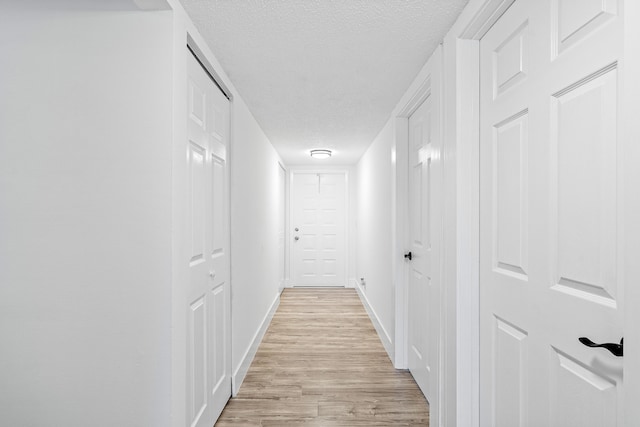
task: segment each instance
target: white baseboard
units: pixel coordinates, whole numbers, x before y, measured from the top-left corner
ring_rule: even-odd
[[[320,285],[297,285],[289,279],[286,280],[283,285],[283,288],[324,288],[322,287],[331,288],[355,288],[359,282],[355,278],[347,279],[347,283],[343,286],[344,285],[326,285],[328,286]]]
[[[278,292],[275,299],[254,336],[251,344],[243,356],[242,360],[238,367],[233,374],[232,379],[232,396],[236,396],[245,377],[254,358],[260,344],[263,338],[280,303],[280,292]]]
[[[360,298],[373,324],[384,347],[393,364],[394,362],[395,353],[394,350],[394,346],[392,340],[380,321],[375,311],[372,307],[368,300],[364,291],[363,290],[362,285],[356,282],[355,287]]]

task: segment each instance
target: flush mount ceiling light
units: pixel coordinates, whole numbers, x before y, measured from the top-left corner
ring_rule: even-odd
[[[325,159],[331,157],[332,153],[332,151],[327,149],[315,149],[310,151],[311,158],[312,157],[318,159]]]

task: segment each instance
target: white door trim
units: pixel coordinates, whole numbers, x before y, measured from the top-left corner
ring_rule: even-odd
[[[479,44],[476,40],[457,42],[459,54],[456,65],[459,74],[455,85],[460,99],[466,100],[456,106],[458,117],[456,124],[456,198],[456,269],[455,273],[456,329],[456,379],[457,401],[456,418],[460,426],[475,427],[479,425],[479,246],[479,114]],[[445,169],[448,161],[445,156]]]
[[[187,32],[187,49],[191,51],[200,64],[209,75],[215,84],[227,98],[231,102],[233,98],[233,95],[215,69],[207,59],[206,56],[200,48],[189,32]]]
[[[623,261],[625,306],[624,331],[625,335],[624,360],[624,400],[630,404],[625,404],[625,417],[621,425],[629,426],[636,425],[640,419],[640,405],[629,403],[637,402],[640,392],[640,313],[637,309],[640,305],[640,287],[637,281],[640,277],[640,264],[631,256],[640,252],[640,194],[634,185],[624,185],[622,198],[629,216],[624,218],[625,230],[625,251],[626,257]],[[640,27],[636,24],[640,18],[640,3],[636,0],[624,0],[624,62],[620,65],[623,71],[622,78],[621,117],[622,121],[620,139],[624,149],[625,166],[640,164],[640,147],[637,143],[640,139],[640,126],[638,126],[637,109],[640,92],[640,58],[637,53],[640,49]],[[640,169],[636,167],[624,167],[624,183],[640,183]]]
[[[444,159],[445,185],[449,169],[453,168],[455,180],[455,211],[447,213],[455,216],[455,254],[455,279],[444,274],[443,296],[447,309],[455,309],[455,324],[445,318],[443,326],[445,352],[450,346],[449,340],[455,339],[455,363],[444,356],[442,384],[456,383],[455,414],[449,414],[446,409],[451,406],[447,398],[454,399],[444,392],[440,400],[443,408],[444,424],[449,424],[447,417],[455,417],[455,425],[462,427],[478,427],[480,418],[479,391],[480,379],[479,355],[480,349],[479,334],[480,304],[479,295],[479,172],[480,118],[479,114],[480,88],[479,41],[515,0],[485,0],[464,28],[445,41],[444,67],[445,103],[443,112],[445,147]],[[449,134],[453,129],[445,125],[448,121],[455,124],[453,128],[454,135]],[[452,103],[456,106],[449,109],[447,103]],[[455,369],[448,369],[451,363],[455,364]],[[455,291],[450,287],[455,280]],[[451,240],[445,238],[445,245]],[[444,256],[449,252],[445,247]]]
[[[284,261],[282,282],[279,283],[278,294],[281,294],[288,279],[288,264],[289,248],[287,244],[289,235],[288,228],[289,221],[288,216],[289,205],[288,194],[287,169],[281,161],[277,161],[278,166],[282,171],[284,175],[284,186],[278,190],[283,192],[283,196],[284,204],[283,208],[284,224],[282,224],[284,228],[284,246],[283,261]]]
[[[345,263],[344,267],[345,287],[349,287],[349,266],[351,261],[350,254],[350,237],[351,233],[350,222],[350,185],[349,176],[350,174],[348,169],[315,169],[303,167],[292,167],[288,169],[289,175],[287,182],[288,194],[285,196],[288,204],[285,234],[286,242],[285,244],[288,264],[286,270],[285,287],[294,287],[295,285],[292,280],[294,258],[294,252],[291,248],[291,231],[293,215],[293,190],[292,192],[294,175],[299,174],[327,174],[344,175],[345,179],[345,214],[344,218],[345,224],[345,244],[344,248],[345,254]]]
[[[471,40],[480,40],[486,33],[497,21],[500,17],[516,0],[485,0],[483,4],[469,21],[467,25],[459,34],[456,38]],[[461,69],[464,71],[473,71],[466,69]]]

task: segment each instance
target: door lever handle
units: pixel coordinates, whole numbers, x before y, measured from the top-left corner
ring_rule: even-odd
[[[608,350],[614,355],[618,357],[623,357],[623,338],[621,339],[619,344],[613,343],[605,343],[599,344],[595,343],[586,337],[580,337],[579,340],[582,344],[586,346],[595,348],[600,347],[604,348]]]
[[[404,254],[404,258],[410,260],[412,260],[412,254],[410,250],[409,252]]]

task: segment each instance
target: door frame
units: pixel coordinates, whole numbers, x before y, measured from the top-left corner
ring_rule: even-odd
[[[444,280],[448,285],[445,297],[447,306],[455,309],[455,317],[445,320],[445,352],[453,346],[455,357],[455,369],[444,366],[444,382],[451,378],[456,382],[455,414],[445,413],[445,417],[454,417],[458,426],[478,427],[480,423],[480,331],[479,327],[480,317],[479,249],[480,193],[479,181],[480,169],[480,60],[480,40],[516,0],[485,0],[475,13],[457,33],[449,34],[445,43],[444,75],[455,75],[453,84],[445,84],[445,100],[455,99],[453,108],[445,107],[444,115],[445,127],[445,193],[447,189],[447,175],[454,180],[455,201],[450,201],[454,205],[455,219],[450,225],[455,236],[449,242],[455,246],[455,262],[451,269],[445,268]],[[445,395],[440,397],[443,407],[449,406],[445,399],[454,397]],[[455,290],[450,290],[451,282],[455,282]]]
[[[288,229],[289,225],[289,209],[290,205],[288,192],[289,188],[287,177],[288,173],[287,169],[282,161],[278,160],[277,162],[278,166],[282,171],[284,175],[283,187],[278,190],[283,192],[284,205],[282,206],[283,212],[284,242],[283,255],[282,253],[284,263],[283,268],[283,276],[282,281],[279,285],[278,290],[279,294],[281,294],[287,283],[289,276],[289,247],[288,243],[289,235]]]
[[[289,176],[287,180],[287,190],[286,198],[288,206],[286,217],[286,224],[285,235],[286,241],[285,246],[287,255],[286,264],[287,262],[286,270],[285,287],[295,287],[293,276],[294,252],[291,248],[291,230],[293,218],[293,185],[294,175],[299,174],[329,174],[344,175],[345,181],[345,211],[344,215],[345,237],[344,235],[345,243],[344,249],[345,253],[344,278],[345,277],[344,288],[350,287],[349,269],[351,260],[350,247],[351,228],[350,223],[351,218],[350,211],[350,173],[349,169],[343,168],[316,168],[312,166],[308,167],[302,166],[298,167],[293,166],[288,169]]]
[[[640,3],[635,0],[624,0],[624,48],[621,79],[623,87],[620,103],[622,109],[621,138],[624,149],[625,164],[640,164],[640,147],[637,143],[640,139],[640,127],[637,123],[637,108],[640,92],[640,58],[637,54],[640,50],[640,28],[636,25],[640,20]],[[637,261],[631,258],[631,254],[640,253],[640,223],[637,219],[640,215],[640,193],[632,186],[627,186],[622,189],[623,202],[626,207],[627,215],[624,220],[625,232],[624,244],[626,257],[623,261],[624,301],[625,307],[640,307],[640,286],[627,278],[640,279],[640,266]],[[640,394],[640,311],[625,309],[623,325],[625,336],[624,361],[624,403],[636,401]],[[636,424],[640,418],[640,405],[625,404],[624,425],[630,426]],[[640,182],[640,169],[626,167],[623,171],[623,182]]]

